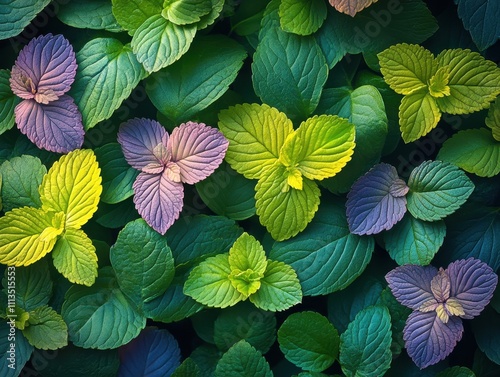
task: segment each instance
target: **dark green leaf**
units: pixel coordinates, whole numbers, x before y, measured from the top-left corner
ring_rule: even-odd
[[[453,0],[458,6],[458,15],[461,19],[465,27],[470,33],[479,50],[484,50],[494,44],[498,39],[500,35],[500,26],[498,22],[498,14],[500,14],[500,2],[493,0]]]
[[[20,99],[12,93],[10,86],[9,80],[10,76],[10,71],[1,69],[0,72],[0,135],[14,126],[15,118],[14,113],[14,109],[16,105],[20,102]]]
[[[112,4],[106,0],[87,0],[85,1],[69,1],[60,6],[57,16],[61,21],[70,26],[78,28],[101,29],[107,30],[113,32],[119,32],[123,30],[121,26],[117,22],[112,12]]]
[[[22,32],[25,27],[30,23],[35,16],[45,8],[50,2],[50,0],[0,0],[0,40],[13,37]]]
[[[234,377],[252,377],[254,376],[269,377],[273,376],[269,365],[265,359],[257,350],[244,340],[241,341],[233,345],[221,358],[217,364],[214,376],[217,377],[225,377],[229,376]]]

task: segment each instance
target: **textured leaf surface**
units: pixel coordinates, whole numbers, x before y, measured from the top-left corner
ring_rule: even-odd
[[[391,342],[391,319],[388,309],[382,306],[370,306],[357,314],[353,322],[351,322],[345,332],[340,336],[340,356],[339,360],[343,371],[347,377],[362,375],[369,377],[374,377],[383,375],[389,368],[392,360],[392,356],[390,348]]]
[[[497,97],[495,101],[491,105],[489,109],[487,117],[485,121],[486,124],[492,131],[493,136],[495,140],[500,141],[500,97]]]
[[[155,72],[173,63],[186,53],[190,46],[196,33],[196,26],[187,25],[185,26],[179,26],[167,20],[160,15],[154,15],[146,20],[136,31],[131,42],[132,49],[138,60],[148,72]]]
[[[52,350],[66,346],[68,343],[68,328],[62,317],[54,310],[48,306],[42,306],[31,311],[28,321],[29,325],[23,330],[23,334],[30,343],[37,349]]]
[[[377,2],[377,0],[329,0],[329,3],[334,6],[337,11],[347,14],[353,17],[360,11],[369,6],[373,3]]]
[[[491,0],[455,0],[455,2],[458,6],[458,15],[461,19],[465,28],[469,31],[475,43],[480,50],[484,50],[492,45],[498,40],[500,33],[500,29],[498,24],[495,20],[495,15],[499,14],[500,10],[500,6],[498,2]]]
[[[80,28],[85,28],[101,30],[102,29],[114,32],[122,31],[123,29],[117,22],[112,13],[112,4],[105,0],[90,0],[92,1],[78,2],[69,2],[61,7],[57,13],[57,17],[64,23],[70,26]]]
[[[283,353],[288,360],[297,366],[308,371],[320,372],[328,368],[335,360],[338,356],[340,339],[337,331],[327,318],[318,313],[309,311],[305,311],[299,313],[291,314],[283,323],[278,331],[278,340],[280,348]]]
[[[410,189],[407,196],[407,207],[409,212],[416,218],[426,221],[435,221],[443,218],[449,215],[458,209],[467,199],[474,189],[474,185],[466,175],[454,165],[439,161],[426,161],[414,169],[410,175],[408,182]]]
[[[246,341],[242,340],[231,347],[221,358],[218,362],[216,367],[214,376],[219,377],[232,376],[236,377],[253,376],[272,377],[273,374],[267,361],[259,352]]]
[[[42,181],[44,175],[47,171],[45,167],[38,158],[28,155],[23,155],[20,157],[16,157],[4,162],[0,166],[0,174],[2,177],[2,184],[0,185],[3,207],[3,211],[6,212],[14,208],[26,206],[38,207],[41,206],[40,196],[38,192],[38,188]]]
[[[112,0],[112,12],[118,22],[124,29],[128,31],[130,35],[134,35],[135,32],[149,17],[161,14],[163,7],[164,0]]]
[[[202,16],[206,15],[211,12],[212,0],[165,0],[163,7],[162,16],[173,23],[179,25],[191,24],[200,21]]]
[[[0,71],[0,134],[12,128],[14,124],[15,119],[14,114],[14,110],[15,106],[19,103],[19,98],[15,96],[10,87],[9,81],[10,75],[10,71],[2,69]]]
[[[327,8],[325,2],[320,0],[306,1],[308,0],[286,0],[281,2],[279,7],[280,25],[284,31],[294,33],[300,35],[309,35],[317,31],[321,26],[327,15]]]
[[[119,288],[111,268],[107,267],[100,270],[95,283],[90,287],[73,285],[66,293],[61,313],[68,326],[69,334],[69,339],[74,345],[85,348],[109,349],[118,347],[127,343],[137,336],[145,326],[146,321],[129,302]]]
[[[399,109],[399,120],[402,136],[405,143],[408,143],[414,141],[427,134],[436,127],[441,117],[441,113],[433,96],[424,89],[403,97]]]
[[[102,191],[100,171],[95,155],[91,150],[82,149],[71,152],[57,160],[52,166],[44,177],[39,189],[42,205],[45,210],[62,211],[66,216],[65,223],[66,227],[79,228],[89,220],[97,209],[97,205]]]
[[[95,247],[89,237],[81,229],[67,228],[64,233],[57,241],[52,254],[54,265],[58,271],[72,283],[81,284],[91,286],[94,282],[97,275],[97,256],[95,251]]]
[[[16,36],[18,34],[30,23],[32,19],[50,3],[50,0],[24,0],[20,1],[16,0],[2,0],[0,3],[0,39],[5,39]]]

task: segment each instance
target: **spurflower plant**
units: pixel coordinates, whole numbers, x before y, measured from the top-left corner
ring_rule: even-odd
[[[403,333],[407,352],[414,362],[422,369],[438,362],[451,353],[457,343],[462,337],[464,329],[462,319],[471,319],[479,315],[491,299],[499,278],[492,269],[485,263],[473,258],[464,260],[460,260],[450,263],[446,269],[427,266],[406,265],[398,267],[387,274],[386,279],[393,294],[399,302],[413,310],[407,320]]]

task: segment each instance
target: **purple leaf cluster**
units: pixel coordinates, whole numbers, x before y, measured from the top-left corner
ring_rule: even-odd
[[[68,40],[61,35],[48,34],[32,39],[20,52],[11,71],[10,85],[14,94],[23,99],[15,108],[15,118],[19,130],[27,136],[37,147],[59,153],[66,153],[81,147],[83,143],[84,133],[82,118],[77,106],[72,98],[66,94],[74,80],[77,67],[75,54]]]
[[[461,337],[464,329],[461,318],[466,319],[471,319],[479,314],[490,301],[498,281],[498,277],[487,264],[477,259],[471,258],[452,262],[446,269],[430,266],[406,265],[398,267],[388,273],[385,277],[394,296],[402,304],[414,310],[407,319],[403,334],[408,354],[419,368],[423,369],[440,361],[450,354]]]
[[[183,206],[183,183],[194,184],[204,179],[214,172],[223,160],[229,144],[221,132],[202,123],[188,122],[182,124],[174,129],[170,136],[161,124],[154,120],[134,118],[121,125],[118,134],[118,141],[121,145],[126,160],[134,168],[141,171],[133,185],[135,206],[142,218],[154,229],[163,235],[179,216]]]

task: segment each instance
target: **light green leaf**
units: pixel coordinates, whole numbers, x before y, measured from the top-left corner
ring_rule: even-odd
[[[319,29],[326,18],[327,14],[327,8],[326,3],[322,0],[282,0],[279,7],[280,25],[284,31],[301,35],[309,35],[315,32]]]
[[[58,161],[56,161],[52,166],[44,177],[39,189],[43,209],[47,211],[63,212],[66,216],[65,221],[65,227],[79,228],[89,220],[97,209],[97,205],[102,191],[100,171],[94,152],[91,150],[79,149],[62,156]]]
[[[138,308],[142,308],[145,302],[150,301],[164,293],[172,281],[174,274],[174,260],[166,239],[147,225],[143,219],[139,219],[127,224],[120,232],[115,243],[110,250],[110,260],[115,272],[118,283],[122,291],[135,303]]]
[[[171,64],[177,60],[188,51],[196,33],[196,25],[191,25],[179,26],[167,20],[160,15],[154,15],[146,20],[137,30],[132,39],[131,45],[134,53],[139,61],[149,73],[157,71]]]
[[[296,273],[291,266],[279,261],[268,260],[267,267],[264,276],[261,280],[261,285],[258,291],[249,297],[249,300],[260,309],[272,311],[283,311],[302,301],[302,290]]]
[[[266,174],[260,178],[256,186],[256,212],[259,217],[260,223],[266,227],[268,231],[275,240],[280,241],[287,239],[296,235],[305,229],[307,225],[313,218],[318,208],[320,200],[320,191],[316,183],[308,179],[303,179],[303,185],[301,190],[290,187],[287,181],[288,177],[287,168],[277,162],[275,165],[267,169]]]
[[[497,97],[495,101],[491,105],[488,111],[488,114],[485,120],[486,125],[492,130],[493,138],[498,141],[500,141],[500,97]]]
[[[221,358],[218,362],[216,367],[214,377],[225,377],[229,376],[234,377],[245,377],[249,376],[272,377],[273,375],[269,365],[261,353],[244,340],[241,340],[230,348]]]
[[[127,162],[124,157],[121,147],[118,143],[109,143],[94,150],[98,162],[101,169],[102,182],[103,190],[101,200],[106,203],[113,204],[123,201],[133,195],[133,190],[132,186],[135,179],[139,173],[139,171],[131,167]]]
[[[0,69],[0,135],[14,126],[15,120],[14,107],[21,101],[18,97],[12,93],[9,80],[10,76],[10,71],[8,70]]]
[[[50,0],[0,0],[0,40],[6,39],[20,34],[23,30],[36,16],[39,13],[50,3]]]
[[[280,150],[288,135],[293,132],[293,125],[286,115],[276,109],[264,104],[241,104],[219,112],[219,128],[230,142],[225,159],[237,172],[250,179],[259,179],[267,168],[275,163],[278,159]]]
[[[201,19],[196,25],[197,29],[200,30],[204,29],[213,24],[219,17],[223,9],[225,4],[225,0],[211,0],[211,11],[206,15],[201,17]]]
[[[449,70],[449,66],[445,66],[439,68],[434,76],[431,77],[428,83],[429,91],[432,96],[436,98],[439,98],[450,95],[450,89],[448,85],[449,81],[450,74]]]
[[[94,282],[97,275],[97,270],[98,266],[97,259],[96,250],[90,239],[81,229],[67,228],[63,234],[57,241],[52,254],[54,266],[64,276],[72,283],[81,284],[91,286]]]
[[[319,313],[307,311],[292,314],[284,321],[278,331],[278,340],[280,349],[288,360],[302,369],[314,372],[320,372],[332,365],[338,356],[340,339],[338,332],[328,319]]]
[[[320,95],[328,76],[328,67],[324,55],[313,36],[300,36],[284,32],[278,26],[267,32],[259,44],[253,56],[252,71],[252,79],[255,92],[263,102],[275,107],[284,112],[292,119],[306,119],[315,109],[319,101]]]
[[[113,32],[119,32],[124,30],[117,22],[112,13],[112,4],[106,0],[88,0],[86,1],[72,1],[63,3],[60,7],[57,13],[57,17],[64,23],[70,26],[78,28],[101,29]]]
[[[15,377],[19,376],[25,364],[27,363],[31,356],[33,351],[33,347],[22,334],[21,330],[14,328],[15,341],[14,344],[15,359],[14,360],[9,356],[12,349],[11,344],[11,327],[7,321],[1,320],[0,325],[0,370],[6,371],[4,375],[6,377]]]
[[[405,95],[411,94],[416,92],[423,88],[427,88],[428,82],[436,73],[438,69],[438,63],[430,51],[418,45],[402,43],[392,46],[378,54],[380,69],[385,80],[393,90],[400,94]]]
[[[247,55],[245,49],[232,39],[221,35],[200,36],[195,39],[189,49],[178,61],[156,73],[150,75],[146,82],[146,91],[148,96],[159,111],[175,123],[185,121],[207,107],[221,97],[227,90],[229,86],[235,79]]]
[[[353,322],[350,323],[346,331],[340,336],[340,364],[346,377],[362,376],[369,377],[378,377],[383,375],[390,367],[392,356],[390,348],[391,344],[391,318],[388,309],[383,306],[371,306],[364,309],[357,314]]]
[[[48,306],[42,306],[30,311],[30,314],[28,322],[30,324],[23,330],[23,334],[29,342],[31,344],[38,349],[49,350],[54,350],[66,346],[68,343],[68,328],[62,317],[54,310]]]
[[[99,270],[99,274],[94,284],[90,287],[74,285],[66,292],[65,300],[62,306],[61,314],[68,326],[69,334],[69,339],[74,345],[85,348],[107,349],[120,347],[137,337],[146,324],[146,318],[139,314],[134,306],[130,304],[118,286],[115,276],[111,267],[106,267]]]
[[[161,14],[164,0],[112,0],[112,12],[118,22],[124,29],[128,31],[130,35],[134,35],[135,32],[149,17]]]
[[[23,156],[13,158],[4,162],[0,165],[0,175],[2,178],[2,184],[0,187],[0,192],[2,197],[3,209],[6,212],[14,208],[26,206],[40,207],[41,203],[38,189],[47,170],[38,158],[28,155],[21,155]]]
[[[301,123],[298,129],[287,139],[280,152],[280,160],[286,167],[291,169],[295,168],[308,179],[315,180],[321,180],[335,175],[346,165],[351,158],[354,148],[355,131],[354,126],[345,119],[332,115],[321,115],[312,117]]]
[[[475,188],[473,184],[463,171],[451,164],[440,161],[425,161],[411,172],[408,183],[410,189],[406,197],[408,211],[416,218],[426,221],[435,221],[444,218],[457,210],[467,199]]]
[[[493,138],[491,131],[485,128],[479,129],[471,129],[458,132],[445,142],[439,152],[437,158],[441,160],[451,162],[469,173],[473,173],[481,177],[492,177],[500,173],[500,143]]]
[[[413,264],[425,266],[429,264],[443,243],[446,232],[446,227],[444,221],[440,220],[431,222],[423,221],[407,214],[401,221],[388,231],[383,233],[385,247],[391,257],[400,265],[409,264]]]
[[[133,53],[129,44],[124,45],[115,38],[95,38],[86,43],[81,50],[76,53],[78,67],[75,80],[69,93],[75,100],[82,115],[83,123],[86,130],[94,127],[97,123],[110,117],[113,113],[130,94],[144,76],[145,72]]]
[[[47,212],[41,209],[26,207],[13,209],[0,218],[0,263],[15,266],[27,266],[39,260],[52,250],[57,238],[64,231],[64,216],[61,212],[57,213],[53,212]]]
[[[162,16],[173,23],[179,25],[191,24],[200,21],[202,16],[206,15],[211,12],[212,0],[165,0],[163,6]]]
[[[438,55],[436,59],[440,66],[449,66],[449,80],[448,84],[450,92],[449,96],[437,98],[437,102],[439,109],[443,112],[453,114],[462,114],[475,112],[488,107],[490,102],[500,93],[500,70],[493,61],[487,60],[478,53],[460,49],[453,49],[451,50],[445,50]]]
[[[405,143],[408,143],[416,140],[430,132],[430,131],[436,127],[441,117],[441,113],[436,103],[436,99],[426,90],[421,90],[408,95],[403,98],[399,107],[399,121],[403,139]]]
[[[184,286],[184,293],[199,302],[207,306],[223,308],[234,305],[238,302],[247,298],[235,288],[229,278],[231,271],[229,264],[227,252],[208,258],[202,262],[191,271],[187,280]]]

